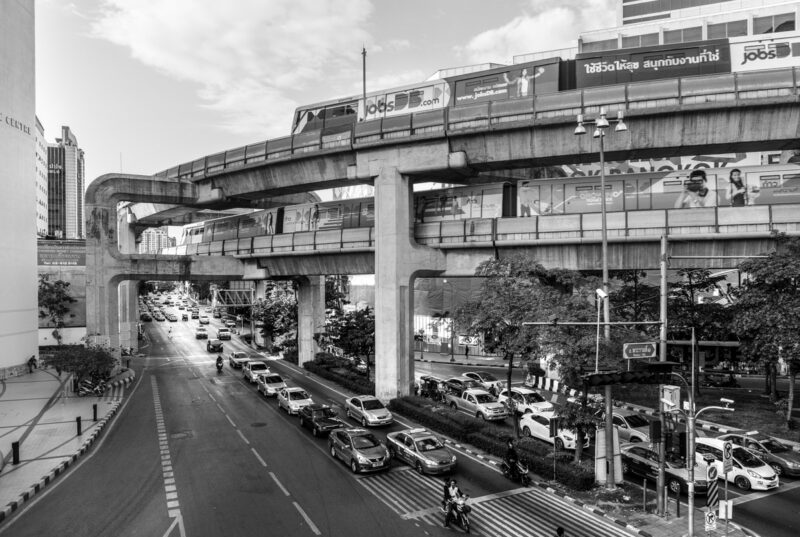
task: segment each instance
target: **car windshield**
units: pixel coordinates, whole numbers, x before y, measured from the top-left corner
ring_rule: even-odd
[[[292,400],[300,400],[309,399],[309,398],[308,394],[304,391],[291,391],[293,392],[289,392],[289,399]]]
[[[365,410],[376,410],[384,408],[384,406],[379,400],[375,399],[372,399],[363,401],[363,406]]]
[[[649,427],[649,423],[647,419],[637,414],[632,415],[624,417],[630,427],[634,428],[645,427]]]
[[[234,352],[233,355],[234,358],[243,358],[247,355],[245,353],[241,352]]]
[[[361,450],[376,447],[380,444],[376,437],[371,434],[366,434],[352,437],[353,448],[357,450]]]
[[[483,380],[485,382],[493,382],[497,380],[497,379],[494,375],[486,373],[481,373],[480,376]]]
[[[482,404],[494,402],[496,400],[489,394],[476,394],[475,397],[477,401],[477,402]]]
[[[312,417],[316,419],[328,418],[332,418],[337,417],[336,412],[331,408],[325,408],[321,409],[315,410],[312,413]]]
[[[761,439],[760,440],[761,445],[769,452],[772,453],[776,453],[785,452],[789,450],[789,448],[778,441],[771,438]]]
[[[264,383],[274,384],[283,382],[281,377],[277,375],[272,375],[274,376],[268,376],[264,378]]]
[[[251,367],[251,371],[259,371],[268,369],[266,365],[267,364],[259,363],[253,363],[255,364],[251,364],[250,369]]]
[[[733,457],[743,466],[749,468],[755,468],[763,466],[764,464],[761,460],[747,450],[743,448],[738,447],[733,450]]]
[[[435,437],[427,437],[419,439],[415,442],[417,448],[420,452],[433,451],[431,450],[441,449],[443,446],[441,442]]]

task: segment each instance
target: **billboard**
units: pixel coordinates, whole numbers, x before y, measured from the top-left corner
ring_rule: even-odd
[[[391,91],[382,94],[366,96],[366,119],[369,120],[440,109],[447,107],[450,100],[450,88],[446,82],[441,81],[414,88]]]
[[[768,34],[772,37],[757,40],[750,37],[730,38],[731,65],[733,72],[739,72],[792,67],[800,65],[800,33],[788,33]]]
[[[496,101],[532,98],[534,94],[550,93],[559,91],[559,58],[543,60],[464,75],[452,78],[454,101],[455,106],[471,104],[488,101]]]
[[[576,58],[576,82],[578,88],[618,84],[679,77],[725,73],[731,73],[731,52],[727,39],[690,43],[686,43],[578,54]]]
[[[86,250],[85,241],[53,240],[39,240],[37,249],[39,266],[85,266],[86,262]]]

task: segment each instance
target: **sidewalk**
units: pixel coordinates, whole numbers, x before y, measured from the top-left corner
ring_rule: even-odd
[[[72,376],[63,374],[61,378],[51,369],[45,370],[37,369],[32,373],[14,377],[0,382],[0,523],[23,504],[39,492],[87,451],[119,407],[124,387],[130,384],[136,375],[133,370],[125,370],[111,380],[109,390],[101,397],[78,397],[69,390]],[[19,463],[13,464],[12,442],[19,442]],[[78,435],[77,417],[81,417],[81,434]],[[94,406],[97,405],[97,421],[93,420]]]

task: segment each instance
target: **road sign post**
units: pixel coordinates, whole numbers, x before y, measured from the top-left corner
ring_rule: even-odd
[[[654,342],[638,342],[634,343],[623,343],[623,358],[629,360],[655,358],[656,356],[657,344]]]
[[[705,512],[705,531],[708,532],[716,529],[716,525],[717,519],[715,512],[712,510]]]
[[[725,499],[723,503],[725,506],[725,535],[728,535],[728,522],[731,517],[732,503],[728,501],[728,472],[732,470],[732,444],[730,441],[726,441],[723,446],[723,467],[725,486]],[[722,513],[722,506],[721,508],[720,507]]]
[[[718,493],[718,487],[717,483],[718,475],[717,468],[713,462],[708,462],[707,473],[708,486],[707,499],[707,506],[710,511],[714,511],[718,506],[719,502]]]

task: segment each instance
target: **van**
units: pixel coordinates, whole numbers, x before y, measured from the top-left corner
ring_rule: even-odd
[[[230,340],[231,338],[231,333],[230,329],[226,328],[222,327],[224,328],[219,328],[217,331],[217,339],[222,340]]]

